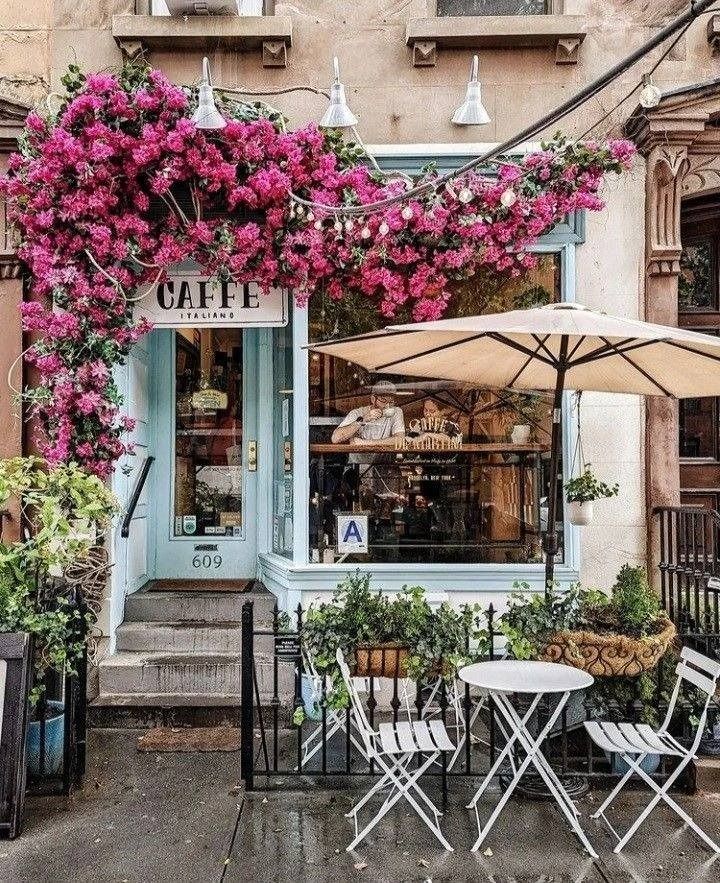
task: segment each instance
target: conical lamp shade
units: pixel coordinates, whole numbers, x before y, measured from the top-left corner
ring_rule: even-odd
[[[211,80],[209,62],[207,58],[203,58],[203,82],[199,85],[198,106],[190,119],[198,129],[209,130],[223,129],[226,125],[226,121],[216,107]]]
[[[464,102],[457,109],[452,118],[452,123],[459,126],[482,125],[489,123],[491,119],[482,102],[481,95],[481,88],[478,78],[478,56],[474,56],[471,66],[471,74]]]
[[[319,123],[320,128],[348,128],[358,125],[358,120],[347,105],[344,86],[340,83],[338,58],[334,58],[335,79],[331,88],[330,99],[330,104]]]

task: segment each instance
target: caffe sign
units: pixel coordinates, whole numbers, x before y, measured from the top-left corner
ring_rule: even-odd
[[[223,281],[216,278],[210,279],[198,274],[187,273],[170,277],[166,282],[154,286],[146,296],[138,302],[135,311],[137,317],[146,319],[156,327],[260,327],[283,326],[287,323],[287,293],[281,288],[272,288],[265,294],[257,283],[237,283],[231,280]]]

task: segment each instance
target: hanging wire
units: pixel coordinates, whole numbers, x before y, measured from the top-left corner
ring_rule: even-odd
[[[582,140],[586,137],[611,116],[642,87],[642,79],[613,107],[608,111],[588,129],[578,136],[578,140]],[[648,72],[650,75],[654,74],[686,34],[688,30],[694,22],[694,18],[683,27],[672,42],[671,42]],[[702,14],[708,14],[719,10],[709,10]]]
[[[459,167],[402,193],[359,206],[333,206],[307,199],[291,191],[291,199],[300,205],[333,216],[343,215],[348,216],[373,213],[412,198],[434,192],[445,184],[501,156],[535,137],[566,116],[579,108],[624,73],[633,67],[650,52],[679,31],[684,32],[698,17],[717,11],[717,7],[709,8],[711,1],[693,0],[688,11],[660,31],[652,38],[597,79],[581,90],[559,107],[518,134]]]
[[[582,440],[580,407],[581,403],[582,391],[576,391],[575,407],[577,414],[577,427],[575,444],[570,471],[570,476],[574,478],[576,470],[576,463],[579,463],[579,467],[578,476],[583,473],[585,466],[585,458]]]

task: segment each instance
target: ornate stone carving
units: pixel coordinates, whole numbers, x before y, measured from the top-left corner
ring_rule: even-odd
[[[646,184],[647,214],[647,249],[648,271],[651,275],[679,275],[681,250],[680,221],[683,180],[689,166],[687,146],[669,144],[654,147],[649,154]]]

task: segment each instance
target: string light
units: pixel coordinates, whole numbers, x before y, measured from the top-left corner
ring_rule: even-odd
[[[361,237],[364,239],[368,239],[372,236],[370,228],[366,225],[362,227],[361,233]]]
[[[516,203],[518,196],[512,188],[507,188],[502,194],[500,200],[502,206],[506,208],[512,207]]]
[[[378,228],[378,232],[380,236],[386,236],[389,232],[389,228],[388,224],[384,221],[382,221]]]
[[[411,220],[414,215],[413,209],[409,206],[406,205],[401,212],[402,217],[407,221]]]
[[[457,196],[458,199],[461,203],[466,204],[470,203],[473,200],[474,196],[473,192],[467,187],[463,187],[459,192]]]

